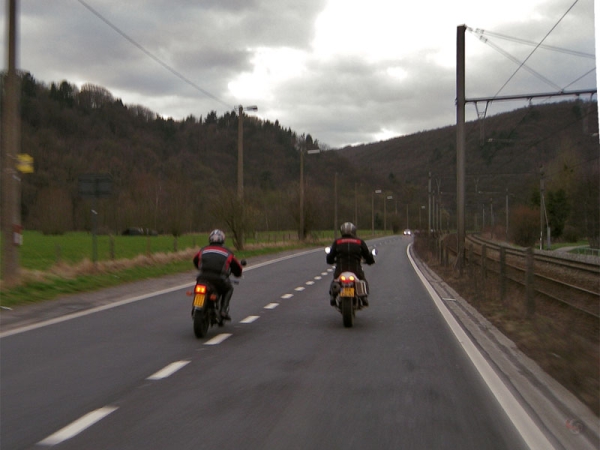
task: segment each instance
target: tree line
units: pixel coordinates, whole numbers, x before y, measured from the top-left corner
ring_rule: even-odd
[[[81,88],[66,81],[45,85],[26,72],[20,74],[21,151],[34,157],[35,173],[21,175],[22,220],[24,227],[52,234],[92,229],[92,208],[96,209],[100,232],[116,234],[133,227],[176,235],[219,227],[238,232],[298,230],[298,236],[309,236],[313,230],[332,229],[335,221],[355,221],[361,229],[427,228],[431,196],[439,214],[431,226],[452,229],[455,223],[455,127],[450,126],[385,141],[334,151],[308,134],[300,134],[275,122],[248,116],[244,118],[244,205],[236,201],[238,113],[234,110],[219,115],[213,110],[202,116],[176,120],[158,115],[142,105],[126,105],[103,87],[85,83]],[[467,227],[470,232],[491,224],[492,215],[498,227],[510,213],[512,239],[529,246],[539,232],[539,165],[544,165],[547,179],[544,203],[553,237],[588,238],[597,245],[600,225],[597,119],[597,104],[576,101],[525,108],[486,119],[484,131],[481,123],[469,123],[467,141]],[[98,200],[96,205],[78,192],[78,177],[89,173],[108,174],[112,180],[112,195]],[[300,152],[319,147],[324,152],[304,156],[304,221],[300,221]],[[509,210],[503,200],[505,191],[511,197]],[[428,173],[433,173],[430,192]],[[489,205],[491,191],[496,197]]]

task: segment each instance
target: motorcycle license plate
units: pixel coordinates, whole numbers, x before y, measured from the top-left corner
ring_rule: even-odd
[[[194,307],[199,307],[199,308],[203,307],[205,299],[205,294],[196,294],[194,298],[194,304],[193,302]]]
[[[354,297],[354,288],[352,287],[345,287],[343,288],[342,289],[340,295],[342,297]]]

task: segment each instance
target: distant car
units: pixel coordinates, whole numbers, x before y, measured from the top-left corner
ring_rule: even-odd
[[[403,231],[403,235],[407,236],[411,236],[412,235],[412,231],[410,229],[406,229]]]

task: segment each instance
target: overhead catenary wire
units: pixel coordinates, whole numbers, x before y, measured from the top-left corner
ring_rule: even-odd
[[[145,48],[121,30],[96,10],[82,0],[77,0],[78,2],[115,31],[124,38],[164,68],[183,81],[208,97],[222,104],[229,108],[232,108],[230,104],[223,101],[216,96],[201,87],[170,66]]]
[[[548,32],[540,42],[536,46],[515,71],[496,93],[493,97],[497,97],[500,93],[525,64],[548,37],[560,23],[564,18],[572,9],[578,2],[580,0],[576,0],[561,17],[557,22]]]

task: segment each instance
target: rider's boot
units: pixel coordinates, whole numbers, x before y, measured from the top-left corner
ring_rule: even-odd
[[[222,320],[226,320],[231,321],[231,317],[229,315],[229,305],[231,297],[232,297],[233,289],[231,289],[223,296],[220,311],[220,313]]]

